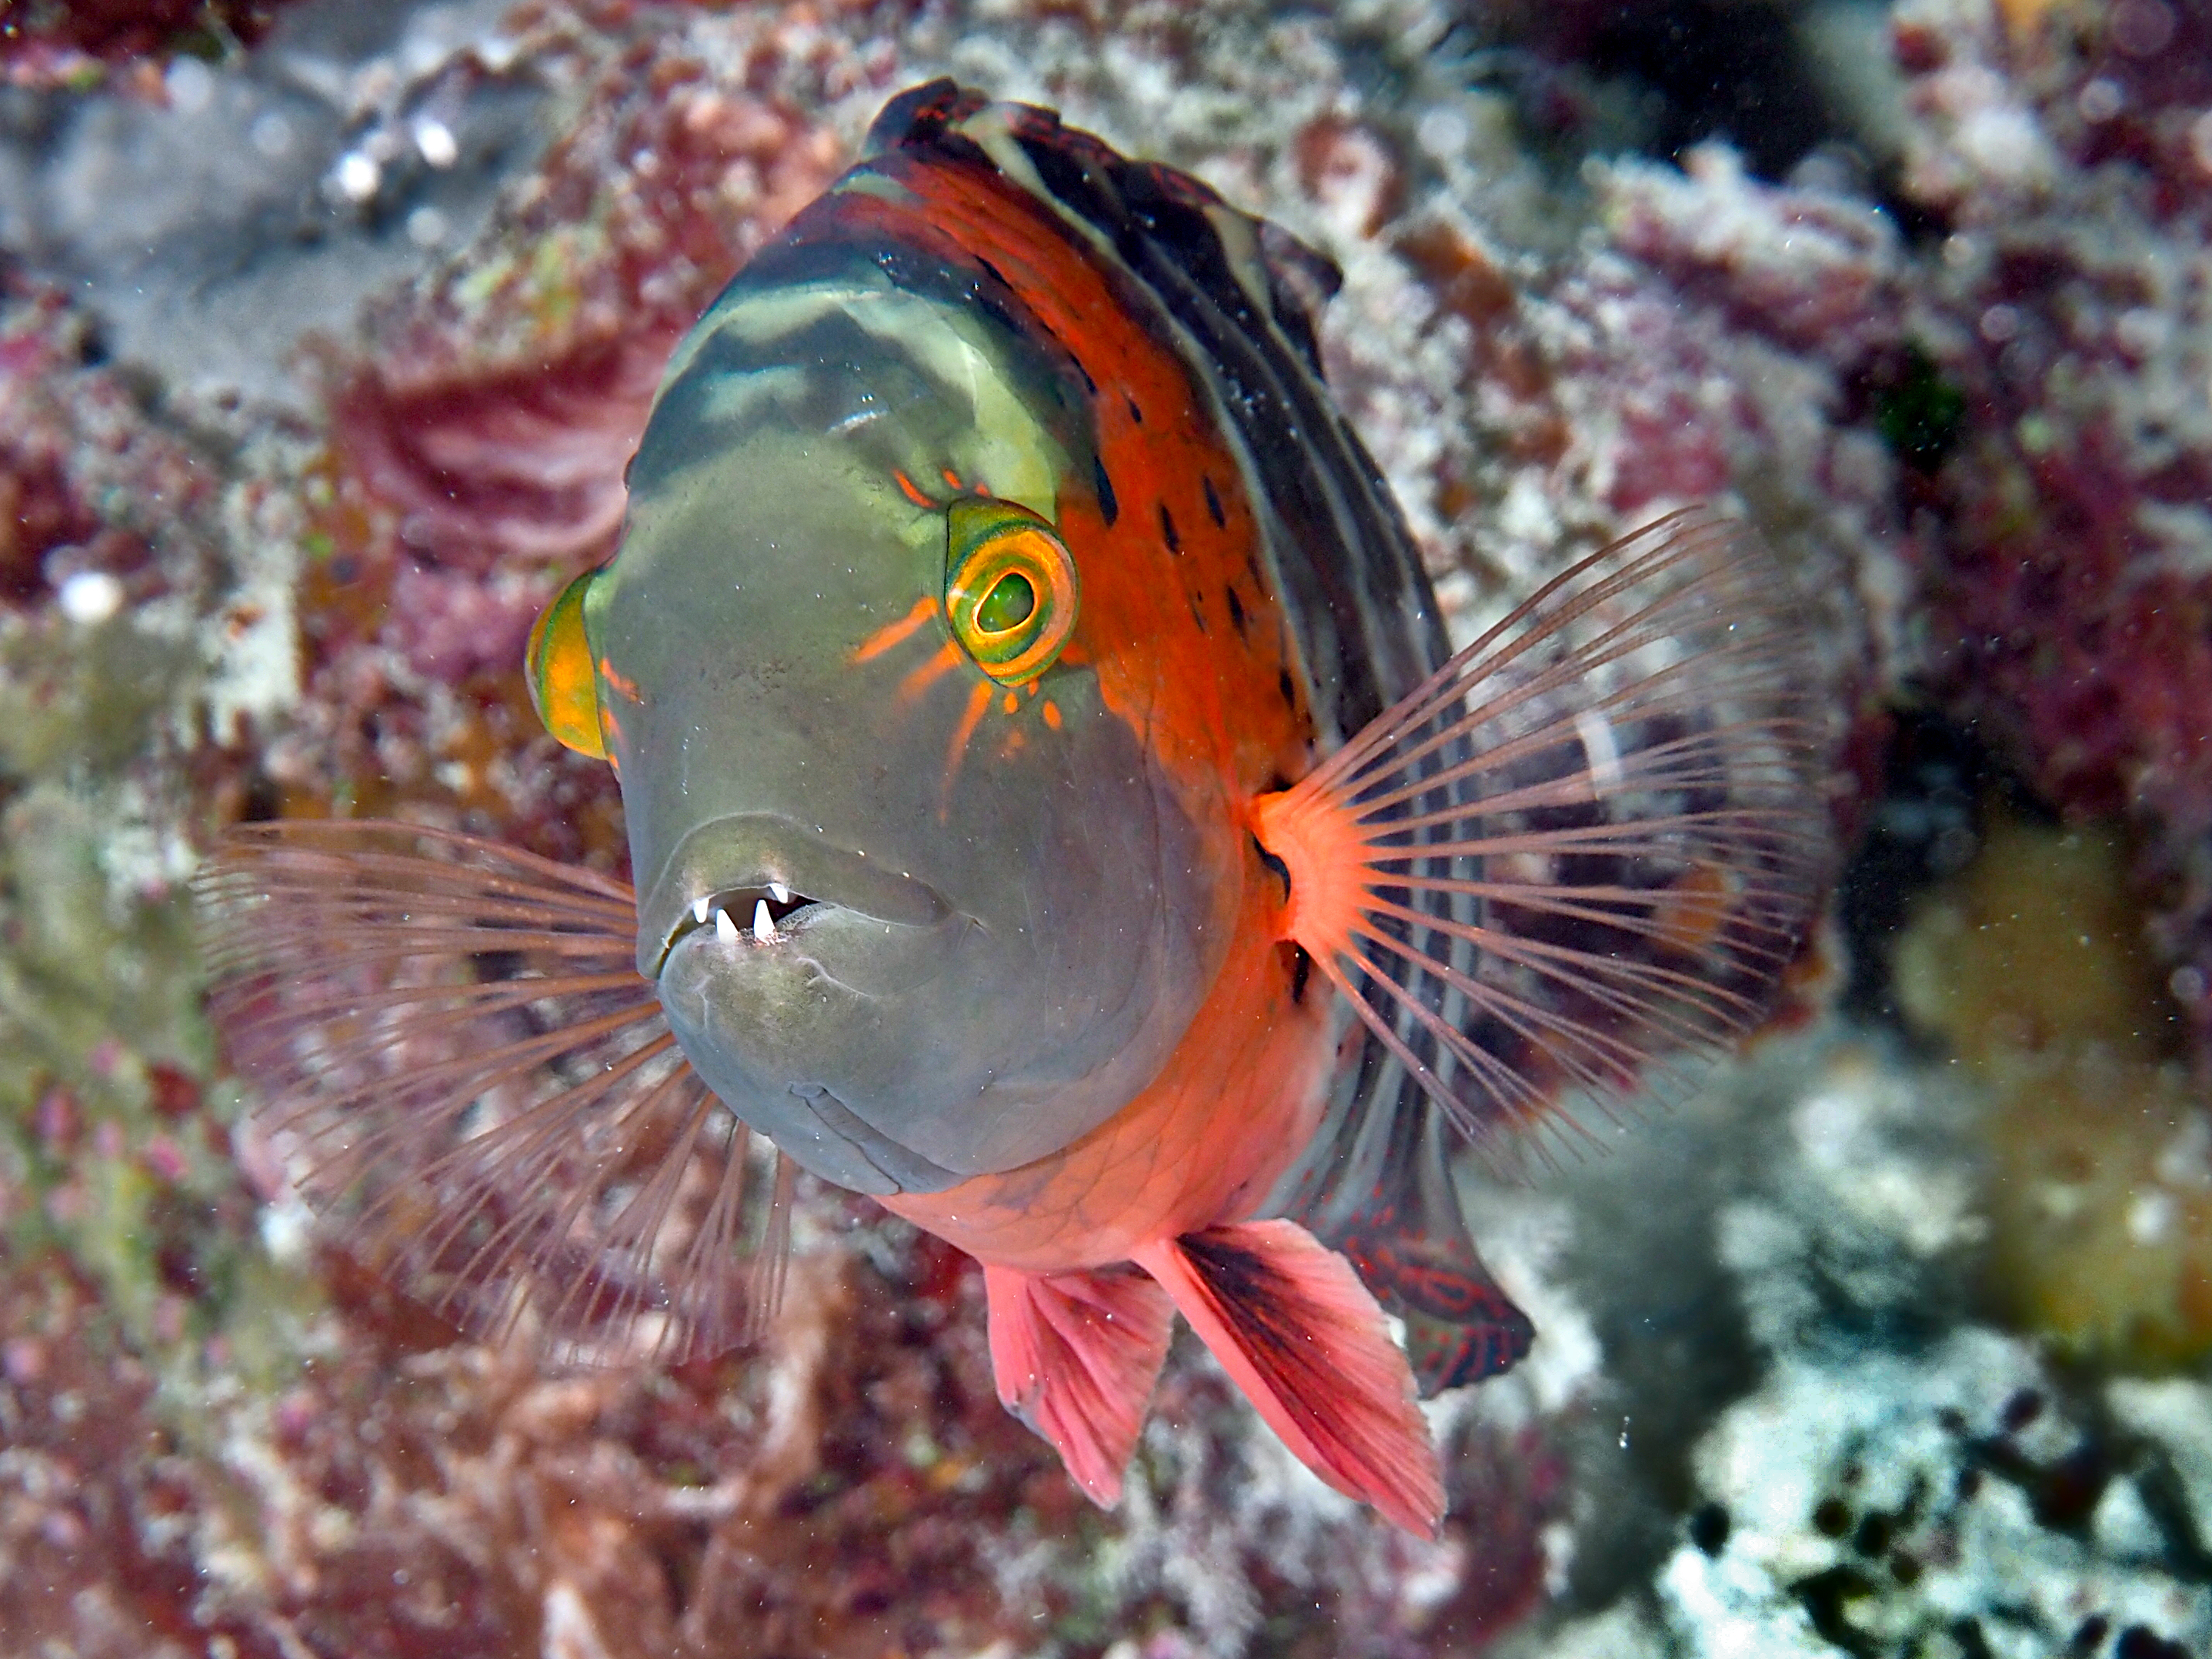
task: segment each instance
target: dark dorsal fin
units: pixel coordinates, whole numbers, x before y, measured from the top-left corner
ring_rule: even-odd
[[[860,149],[863,160],[896,147],[926,144],[943,136],[946,130],[981,108],[988,100],[980,92],[962,88],[950,78],[941,77],[902,91],[886,103],[869,128]]]

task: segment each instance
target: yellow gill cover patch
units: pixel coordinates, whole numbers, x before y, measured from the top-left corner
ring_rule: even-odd
[[[526,675],[533,705],[549,732],[568,749],[599,760],[608,757],[601,721],[598,678],[585,623],[584,600],[597,571],[586,571],[567,584],[534,623],[526,648]]]

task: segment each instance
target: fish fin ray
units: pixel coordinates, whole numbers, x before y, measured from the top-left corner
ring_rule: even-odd
[[[1119,1503],[1122,1483],[1172,1332],[1174,1305],[1156,1282],[1134,1273],[1103,1271],[1042,1275],[985,1264],[991,1350],[1000,1398],[1008,1409],[1056,1448],[1076,1485],[1103,1508]]]
[[[1291,1221],[1278,1219],[1222,1225],[1147,1246],[1134,1259],[1160,1283],[1212,1354],[1295,1455],[1334,1489],[1370,1504],[1396,1525],[1421,1537],[1436,1537],[1446,1505],[1438,1461],[1405,1357],[1389,1336],[1382,1310],[1348,1262]]]
[[[1662,519],[1585,559],[1440,668],[1292,787],[1256,803],[1257,837],[1291,872],[1285,926],[1372,1034],[1361,1064],[1379,1079],[1384,1056],[1501,1170],[1587,1132],[1561,1101],[1574,1088],[1610,1115],[1644,1089],[1683,1092],[1699,1061],[1723,1052],[1765,1018],[1820,899],[1831,850],[1819,792],[1820,734],[1808,679],[1813,653],[1787,581],[1753,533],[1695,507]]]
[[[1329,1248],[1343,1254],[1381,1304],[1404,1322],[1408,1360],[1424,1399],[1503,1373],[1527,1355],[1535,1328],[1488,1272],[1471,1237],[1449,1167],[1455,1137],[1450,1125],[1399,1067],[1381,1085],[1395,1091],[1389,1109],[1334,1115],[1309,1164],[1315,1175],[1288,1212]]]
[[[242,826],[228,832],[193,882],[201,935],[210,967],[210,1012],[233,1067],[258,1085],[264,1103],[257,1115],[337,1243],[473,1335],[498,1340],[520,1333],[549,1359],[579,1364],[700,1358],[747,1341],[772,1317],[788,1239],[789,1172],[710,1093],[678,1051],[650,984],[635,970],[635,896],[622,884],[478,838],[392,823],[301,823]]]

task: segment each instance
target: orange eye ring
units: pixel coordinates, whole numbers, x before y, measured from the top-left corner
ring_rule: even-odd
[[[1079,605],[1079,581],[1073,557],[1048,521],[1015,503],[994,499],[964,498],[949,506],[945,612],[955,637],[985,674],[1000,684],[1016,688],[1037,679],[1057,659],[1073,631]]]
[[[585,623],[584,600],[596,571],[587,571],[566,585],[534,623],[526,649],[526,679],[534,708],[550,733],[568,749],[600,760],[608,757],[600,720],[598,680]]]

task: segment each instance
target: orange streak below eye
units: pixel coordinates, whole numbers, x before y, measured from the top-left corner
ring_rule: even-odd
[[[610,660],[603,655],[598,665],[599,673],[610,688],[631,702],[640,704],[643,702],[641,692],[636,682],[623,676],[613,668]]]
[[[1055,703],[1048,699],[1042,706],[1042,718],[1048,727],[1055,731],[1060,729],[1062,723],[1061,715]]]
[[[941,469],[941,475],[947,485],[957,492],[964,488],[955,471],[948,467]]]
[[[921,491],[902,471],[894,469],[893,477],[899,489],[913,504],[926,510],[933,510],[937,504]]]
[[[848,660],[855,665],[866,662],[896,647],[928,622],[936,613],[936,601],[925,595],[901,618],[879,629],[856,647]]]
[[[902,681],[895,695],[901,704],[911,702],[943,675],[957,666],[963,659],[963,653],[957,645],[947,640],[928,660],[909,672]]]
[[[988,708],[994,686],[987,680],[972,686],[966,707],[949,744],[941,796],[940,818],[949,811],[950,798],[968,744]]]

